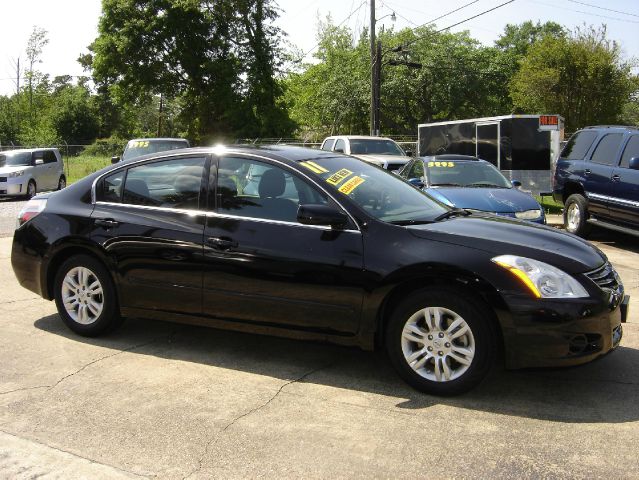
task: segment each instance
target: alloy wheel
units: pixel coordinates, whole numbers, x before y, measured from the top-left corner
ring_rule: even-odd
[[[581,220],[581,213],[579,205],[575,202],[570,204],[567,211],[567,218],[568,228],[570,231],[574,231],[578,230]]]
[[[62,299],[66,312],[73,321],[83,325],[88,325],[93,323],[98,319],[104,308],[104,298],[102,285],[96,275],[92,271],[85,267],[75,267],[68,271],[63,280],[62,285]]]
[[[475,340],[472,332],[466,321],[454,311],[441,307],[429,307],[420,310],[412,315],[405,323],[402,333],[401,346],[405,361],[418,375],[435,382],[446,382],[454,380],[460,377],[469,369],[475,354]]]

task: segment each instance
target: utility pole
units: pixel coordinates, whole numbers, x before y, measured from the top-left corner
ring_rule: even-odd
[[[380,122],[381,100],[381,70],[382,60],[382,43],[378,39],[376,46],[376,60],[374,65],[375,77],[374,102],[373,117],[373,136],[380,136]]]
[[[370,42],[371,64],[371,90],[370,113],[370,136],[376,136],[375,128],[376,128],[375,122],[376,94],[375,92],[376,88],[376,65],[377,61],[376,54],[376,30],[375,7],[375,0],[370,0]]]
[[[19,95],[20,91],[20,75],[21,77],[20,70],[20,57],[17,58],[16,67],[16,94]]]

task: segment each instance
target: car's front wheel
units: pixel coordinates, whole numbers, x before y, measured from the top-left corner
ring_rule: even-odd
[[[386,346],[391,362],[402,378],[415,388],[426,393],[438,395],[456,395],[467,391],[479,384],[487,374],[494,360],[496,343],[490,310],[471,295],[453,290],[438,288],[430,288],[415,292],[396,307],[388,323],[386,334]]]
[[[56,306],[63,321],[73,331],[84,336],[97,336],[112,330],[121,324],[121,320],[114,286],[108,271],[99,261],[87,255],[77,255],[70,258],[62,264],[57,273],[54,282]]]
[[[65,175],[61,175],[58,183],[57,190],[61,190],[65,188],[66,186],[66,178],[63,176]]]

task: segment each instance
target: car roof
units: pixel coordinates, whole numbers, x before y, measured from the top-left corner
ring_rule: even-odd
[[[152,138],[135,138],[128,141],[129,144],[129,142],[140,141],[171,141],[188,142],[188,140],[187,139],[179,138],[159,137],[156,137]]]
[[[424,156],[419,158],[426,160],[433,161],[444,160],[451,161],[449,160],[462,161],[486,161],[477,157],[458,154],[441,154],[443,155]]]
[[[17,149],[0,151],[0,154],[6,154],[21,153],[19,152],[26,153],[31,153],[41,151],[50,151],[59,152],[58,148],[52,147],[43,147],[39,148]]]
[[[587,126],[580,130],[601,130],[605,129],[610,130],[621,130],[625,131],[632,130],[639,130],[639,127],[635,126],[623,125],[598,125],[594,126]]]
[[[144,160],[169,156],[187,155],[193,153],[206,155],[211,154],[219,155],[240,154],[250,154],[276,160],[283,161],[286,163],[296,163],[308,160],[317,160],[345,156],[339,153],[303,147],[283,145],[214,145],[216,146],[197,147],[159,152],[136,157],[128,160],[124,160],[124,163],[143,161]]]
[[[394,141],[390,138],[386,137],[371,136],[357,135],[339,135],[335,136],[330,136],[325,138],[325,140],[334,139],[338,139],[361,140],[367,140],[371,139],[378,140],[389,140]]]

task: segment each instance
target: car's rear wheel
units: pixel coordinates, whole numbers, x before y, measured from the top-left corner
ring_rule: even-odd
[[[37,191],[37,189],[36,184],[34,180],[30,180],[28,183],[27,188],[26,195],[25,195],[27,199],[30,199],[36,195]]]
[[[464,293],[440,288],[430,288],[416,292],[398,305],[391,316],[386,333],[386,346],[391,362],[401,377],[417,390],[436,395],[456,395],[470,390],[484,379],[494,361],[496,343],[490,310],[479,301]]]
[[[590,226],[587,222],[588,216],[588,203],[585,197],[580,194],[572,194],[566,199],[564,210],[564,226],[567,231],[582,237],[586,237],[590,231]]]
[[[56,306],[63,321],[73,331],[84,336],[96,336],[112,330],[121,324],[121,320],[114,286],[108,271],[99,261],[87,255],[77,255],[70,258],[62,264],[57,273],[54,282]]]
[[[59,179],[57,190],[61,190],[65,188],[66,186],[66,179],[62,174]]]

